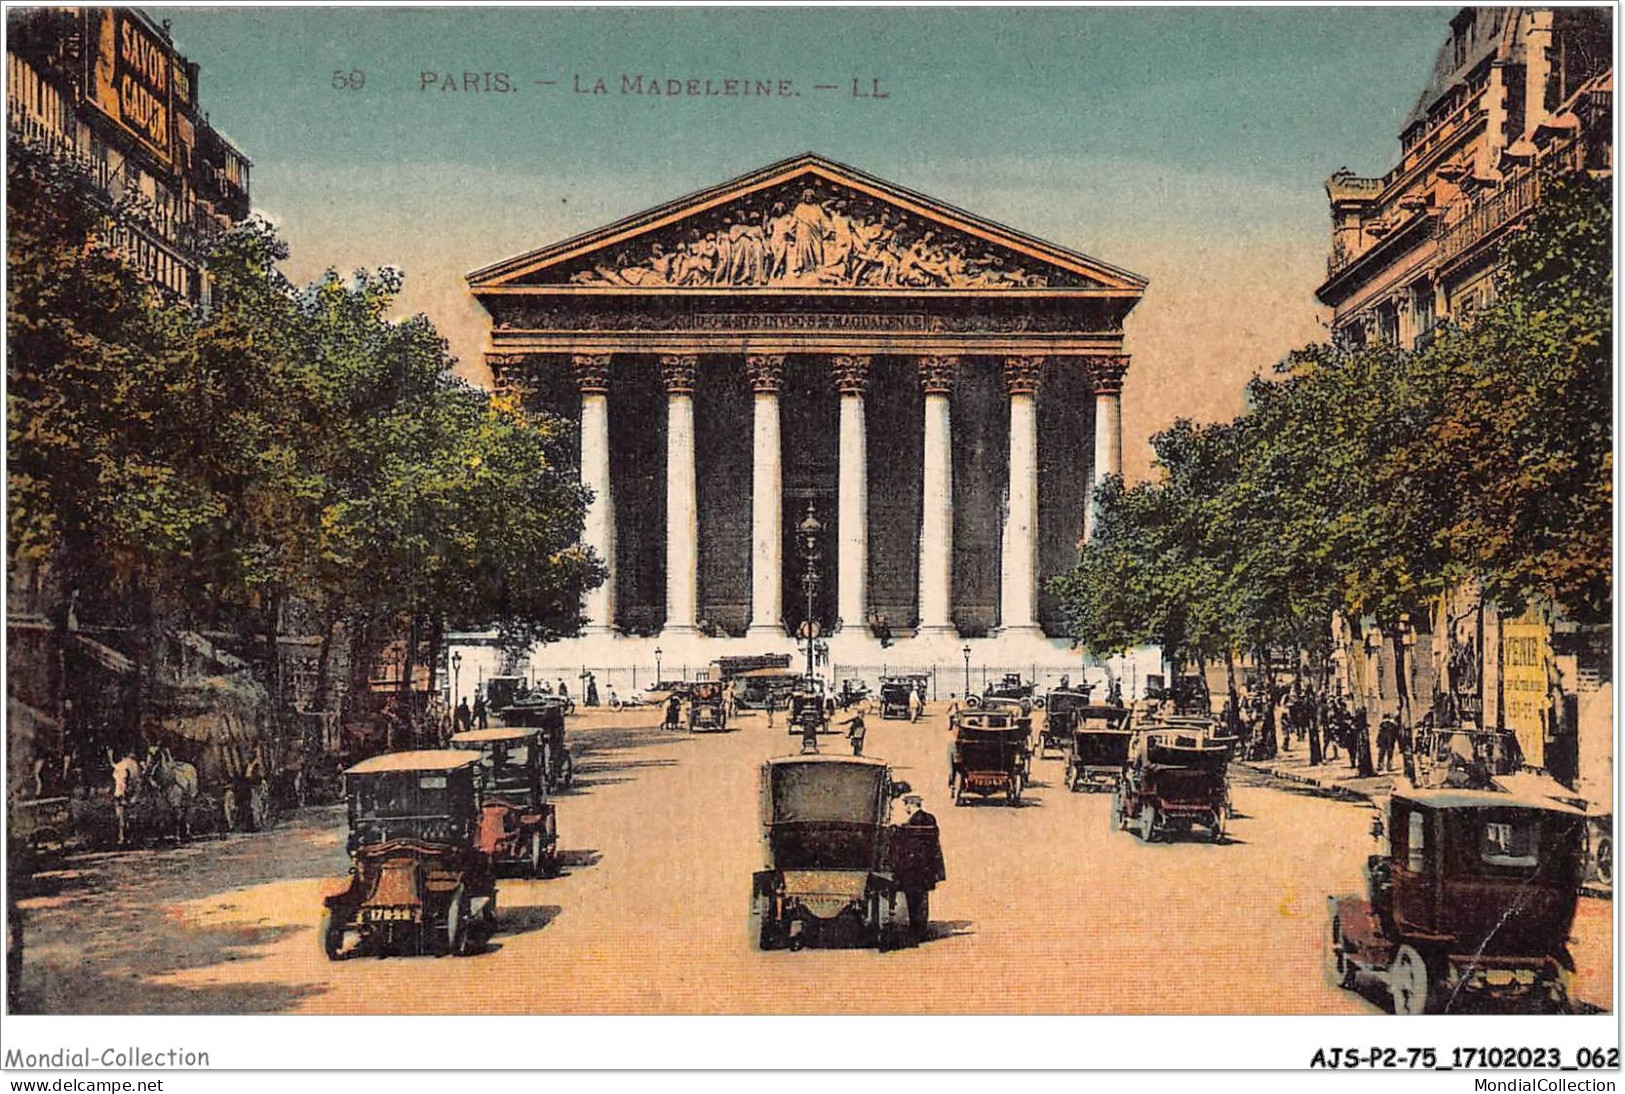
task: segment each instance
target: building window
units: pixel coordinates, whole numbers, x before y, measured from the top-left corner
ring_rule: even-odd
[[[1420,350],[1432,342],[1436,323],[1434,286],[1431,281],[1424,280],[1411,288],[1411,307],[1415,328],[1414,348]]]
[[[1399,343],[1399,325],[1397,307],[1392,302],[1382,304],[1377,310],[1377,336],[1380,343],[1397,347]]]

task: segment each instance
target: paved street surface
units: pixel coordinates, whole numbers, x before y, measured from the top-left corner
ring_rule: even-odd
[[[1322,970],[1327,894],[1361,889],[1370,807],[1260,783],[1238,771],[1229,843],[1142,843],[1108,825],[1109,794],[1071,794],[1059,786],[1061,760],[1036,760],[1034,785],[1020,809],[998,802],[955,809],[946,795],[946,718],[936,708],[919,725],[870,718],[866,753],[887,759],[920,792],[941,824],[949,880],[932,895],[932,936],[918,948],[883,954],[860,948],[755,953],[747,934],[751,871],[759,867],[758,764],[792,750],[797,740],[753,714],[725,735],[662,734],[652,712],[589,713],[569,721],[579,783],[557,799],[565,874],[554,880],[500,882],[499,931],[476,957],[358,958],[330,964],[314,934],[324,882],[345,874],[343,810],[311,808],[266,833],[204,839],[179,850],[76,855],[24,904],[28,927],[22,1010],[69,1013],[368,1012],[657,1013],[1368,1013],[1386,1005],[1374,986],[1365,996],[1330,988]],[[1576,926],[1577,999],[1610,1010],[1609,904],[1587,898]],[[825,750],[845,751],[845,741],[831,736]]]

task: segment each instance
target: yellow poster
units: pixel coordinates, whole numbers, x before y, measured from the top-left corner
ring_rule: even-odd
[[[1549,627],[1537,613],[1531,611],[1503,622],[1502,645],[1502,685],[1505,723],[1515,734],[1527,765],[1544,766],[1544,743],[1548,685],[1551,656]]]

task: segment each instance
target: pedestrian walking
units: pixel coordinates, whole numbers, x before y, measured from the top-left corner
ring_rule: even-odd
[[[599,695],[594,674],[589,674],[587,678],[586,690],[585,705],[589,707],[595,707],[599,706]]]
[[[474,725],[480,729],[488,729],[488,706],[484,695],[477,695],[472,708],[472,716]]]
[[[860,713],[855,715],[844,723],[848,727],[847,736],[854,756],[862,756],[866,731],[866,727],[863,715]]]
[[[565,682],[561,677],[557,683],[557,693],[560,698],[568,698],[569,693]]]
[[[723,693],[725,716],[731,720],[737,715],[737,691],[734,682],[730,679],[724,688]]]
[[[671,694],[667,701],[663,729],[676,731],[680,728],[681,699],[675,694]]]
[[[467,698],[463,697],[459,702],[454,717],[454,727],[457,732],[467,731],[473,728],[473,716]]]
[[[1399,739],[1399,724],[1392,713],[1382,715],[1377,734],[1377,771],[1391,774],[1393,763],[1393,754]]]

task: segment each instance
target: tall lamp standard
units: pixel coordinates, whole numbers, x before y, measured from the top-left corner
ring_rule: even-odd
[[[967,643],[962,649],[962,653],[964,660],[964,689],[963,698],[968,699],[970,695],[971,686],[970,673],[970,666],[971,648]]]
[[[657,646],[654,651],[654,655],[656,662],[656,683],[657,685],[664,680],[661,670],[661,665],[662,649]]]
[[[459,686],[460,666],[462,662],[462,655],[457,650],[451,654],[450,661],[453,678],[452,700],[451,705],[454,712],[459,700]]]
[[[810,691],[814,678],[814,645],[819,629],[814,619],[814,602],[820,576],[818,568],[820,537],[824,526],[816,518],[814,504],[809,501],[805,518],[798,524],[798,532],[805,561],[805,568],[802,581],[806,599],[806,613],[802,628],[802,632],[807,644],[807,680]]]

